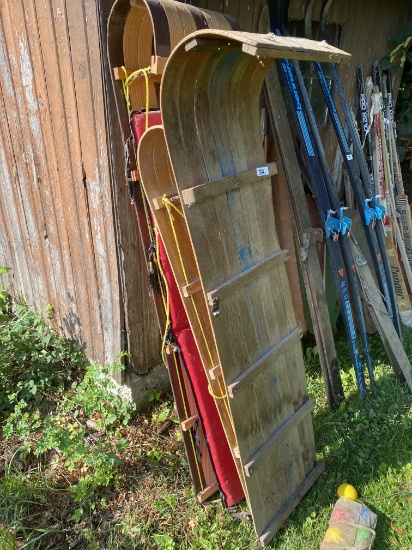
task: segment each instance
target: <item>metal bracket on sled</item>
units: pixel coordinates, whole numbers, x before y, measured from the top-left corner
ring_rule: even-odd
[[[213,298],[211,311],[213,316],[216,317],[220,315],[221,313],[219,305],[219,298],[216,296]]]
[[[307,259],[309,246],[318,242],[322,242],[324,235],[322,228],[307,228],[302,235],[302,245],[299,250],[299,257],[302,262],[306,261]]]

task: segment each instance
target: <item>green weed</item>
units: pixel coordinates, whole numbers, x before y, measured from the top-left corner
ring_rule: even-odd
[[[8,296],[0,294],[3,305],[0,335],[14,334],[14,338],[5,339],[8,367],[1,371],[7,400],[0,401],[2,407],[3,455],[12,449],[0,474],[0,549],[6,550],[51,548],[85,550],[174,550],[255,550],[259,548],[245,503],[240,504],[236,520],[223,509],[218,499],[204,506],[197,505],[189,475],[180,434],[170,398],[153,390],[149,410],[135,415],[129,405],[120,399],[110,378],[112,368],[86,364],[80,352],[71,350],[27,305],[15,305]],[[412,397],[409,389],[395,379],[378,336],[371,338],[378,395],[363,402],[359,399],[346,341],[343,334],[336,339],[342,377],[347,398],[334,413],[327,407],[316,347],[311,344],[304,353],[309,393],[317,402],[313,417],[318,460],[324,460],[327,468],[272,541],[270,548],[278,550],[318,549],[326,530],[339,484],[345,481],[355,485],[362,499],[378,516],[376,550],[412,547]],[[25,360],[23,347],[13,342],[20,333],[34,343]],[[412,357],[412,335],[407,333],[404,340],[407,353]],[[51,377],[59,373],[51,389],[43,384],[42,376]],[[38,367],[26,377],[24,370],[30,370],[31,356]],[[52,351],[56,352],[56,360],[42,361]],[[13,393],[21,375],[24,382]],[[15,366],[20,369],[18,375],[9,371]]]

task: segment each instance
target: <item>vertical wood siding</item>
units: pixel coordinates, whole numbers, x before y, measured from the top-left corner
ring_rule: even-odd
[[[139,305],[139,292],[148,294],[145,269],[139,256],[140,268],[135,273],[129,289],[133,294],[135,314],[132,327],[126,325],[127,315],[122,285],[125,257],[136,251],[121,248],[123,227],[119,227],[118,216],[132,216],[133,210],[122,202],[123,212],[118,212],[118,193],[111,182],[105,109],[101,44],[99,38],[99,16],[95,0],[0,0],[0,264],[14,268],[6,280],[6,285],[13,294],[43,310],[49,303],[53,305],[56,322],[67,336],[76,340],[85,350],[88,356],[99,363],[110,361],[134,339],[134,371],[145,372],[158,358],[158,332],[153,315],[146,323]],[[132,222],[127,239],[136,230]]]

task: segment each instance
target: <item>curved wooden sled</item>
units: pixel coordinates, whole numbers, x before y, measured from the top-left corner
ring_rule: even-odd
[[[203,288],[209,302],[209,312],[228,396],[239,452],[244,471],[247,497],[261,545],[266,545],[323,470],[323,463],[317,464],[311,415],[315,400],[308,398],[300,339],[301,333],[296,324],[284,262],[288,259],[288,252],[279,248],[272,205],[271,175],[275,166],[266,164],[261,139],[259,100],[264,77],[275,57],[342,61],[349,58],[348,54],[326,45],[302,39],[273,37],[233,32],[200,31],[184,40],[173,53],[166,66],[162,84],[161,101],[166,139],[173,170],[182,202]]]
[[[200,283],[198,271],[184,217],[180,213],[182,209],[170,164],[162,126],[157,126],[148,130],[141,139],[138,151],[138,160],[142,183],[170,262],[200,356],[204,377],[198,387],[199,392],[204,395],[197,395],[201,415],[213,417],[214,411],[209,409],[216,406],[228,441],[220,440],[223,433],[208,431],[205,424],[206,436],[212,448],[211,453],[215,463],[218,480],[222,470],[228,470],[228,465],[220,456],[225,455],[228,444],[241,479],[244,484],[243,470],[237,452],[237,445],[220,366],[206,301]],[[243,496],[234,478],[231,483],[234,487],[235,502],[239,502]],[[236,471],[227,473],[226,477],[236,477]],[[216,396],[214,403],[211,396]]]
[[[146,255],[152,239],[146,223],[143,200],[140,191],[136,186],[136,167],[135,150],[128,140],[131,132],[128,112],[123,91],[122,81],[127,75],[122,73],[121,67],[125,66],[134,70],[151,66],[153,74],[149,75],[149,103],[151,107],[159,107],[158,85],[161,77],[161,69],[172,49],[185,35],[197,29],[212,26],[219,28],[236,28],[237,24],[228,17],[168,0],[148,0],[144,2],[140,0],[131,6],[130,0],[117,0],[113,6],[108,21],[108,56],[117,113],[122,139],[121,148],[125,143],[128,159],[128,165],[125,170],[129,188],[130,197],[134,204],[139,227],[140,239]],[[217,485],[202,425],[198,424],[196,435],[187,420],[198,416],[196,402],[179,353],[169,353],[166,359],[173,392],[182,429],[183,437],[190,470],[196,492],[199,500],[203,501],[216,491]],[[130,91],[132,108],[140,109],[146,106],[144,78],[132,82]],[[160,331],[164,330],[165,314],[160,293],[152,292],[154,298]],[[192,440],[195,436],[199,439],[201,461],[198,460],[197,452]],[[114,128],[114,136],[119,132]]]
[[[127,73],[118,75],[124,78],[137,69],[150,68],[149,83],[149,107],[154,108],[159,108],[159,86],[166,61],[176,45],[186,36],[198,30],[212,28],[227,30],[239,28],[237,24],[232,18],[225,15],[171,0],[138,0],[129,10],[124,27],[123,42],[124,64]],[[130,85],[130,99],[132,108],[138,110],[144,108],[146,104],[146,87],[144,78],[138,78]]]

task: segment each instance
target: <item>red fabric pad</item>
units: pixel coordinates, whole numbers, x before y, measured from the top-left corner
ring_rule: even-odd
[[[131,125],[136,142],[137,146],[146,128],[146,112],[137,112],[133,111],[131,114]],[[149,111],[148,116],[148,126],[150,127],[162,124],[161,111]]]
[[[173,273],[163,245],[159,238],[159,252],[169,291],[170,312],[172,323],[172,329],[183,356],[196,400],[217,478],[227,506],[233,506],[244,498],[244,492],[239,477],[222,425],[215,402],[208,390],[208,381],[202,365],[198,350],[184,308]]]

